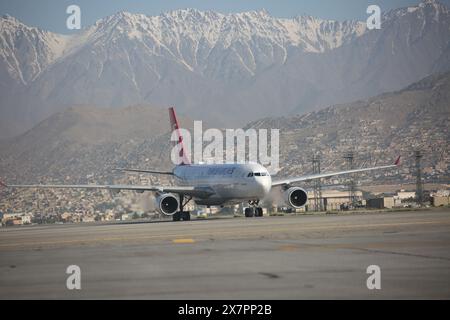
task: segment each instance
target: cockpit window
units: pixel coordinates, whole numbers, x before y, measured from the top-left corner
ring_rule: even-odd
[[[257,176],[255,177],[264,176],[268,176],[268,173],[266,172],[252,172],[248,174],[248,177],[250,177]]]

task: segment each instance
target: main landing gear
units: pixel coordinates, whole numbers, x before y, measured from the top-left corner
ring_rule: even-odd
[[[191,220],[190,211],[183,211],[184,207],[192,200],[192,197],[187,197],[185,202],[185,196],[182,194],[180,194],[180,211],[177,211],[172,217],[174,222],[175,221],[179,221],[181,220],[186,221],[190,221]]]
[[[259,203],[259,200],[255,201],[249,201],[249,203],[250,207],[246,208],[245,209],[244,214],[245,212],[245,217],[262,217],[263,215],[263,211],[261,207],[258,207]]]

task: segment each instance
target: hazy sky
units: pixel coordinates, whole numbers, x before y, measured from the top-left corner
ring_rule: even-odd
[[[292,17],[302,14],[306,14],[322,18],[342,20],[349,19],[365,20],[367,16],[366,11],[367,6],[371,4],[379,5],[383,11],[416,4],[421,0],[298,0],[173,0],[43,0],[0,0],[0,14],[10,14],[28,25],[37,26],[43,29],[63,33],[68,33],[66,26],[67,15],[66,10],[67,6],[74,4],[79,5],[81,9],[81,15],[82,27],[85,27],[106,16],[122,10],[149,15],[156,15],[166,11],[184,8],[194,8],[202,10],[215,10],[223,13],[247,11],[252,10],[265,9],[272,15],[278,17]],[[450,6],[450,0],[441,0],[445,5]]]

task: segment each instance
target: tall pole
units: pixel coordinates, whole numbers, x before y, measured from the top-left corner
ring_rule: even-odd
[[[415,156],[416,176],[416,200],[418,205],[422,207],[423,201],[423,190],[422,177],[421,160],[423,156],[420,150],[416,150],[415,152]]]
[[[317,211],[322,211],[323,209],[322,204],[322,200],[321,183],[320,179],[314,179],[313,185],[314,199],[314,210]],[[313,170],[313,174],[319,174],[321,169],[320,168],[320,156],[318,155],[313,155],[312,160]]]
[[[356,201],[355,191],[355,187],[353,179],[353,177],[351,174],[349,181],[348,181],[349,201],[352,205],[354,209]],[[354,154],[351,150],[350,152],[348,152],[344,155],[344,159],[346,160],[347,165],[347,169],[350,170],[354,169],[354,161],[353,163],[354,158]]]

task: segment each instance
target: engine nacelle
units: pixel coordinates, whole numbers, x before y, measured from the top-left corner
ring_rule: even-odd
[[[179,206],[179,201],[177,197],[175,195],[171,194],[162,194],[158,196],[157,196],[155,200],[156,210],[160,213],[171,216],[175,214],[178,210]]]
[[[297,187],[292,187],[284,191],[284,196],[285,200],[291,207],[296,208],[300,208],[306,205],[308,198],[306,191],[304,189]]]

